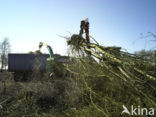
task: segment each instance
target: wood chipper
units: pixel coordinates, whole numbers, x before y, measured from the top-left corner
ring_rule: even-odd
[[[46,71],[49,72],[50,72],[51,68],[52,70],[52,65],[54,62],[54,56],[53,51],[51,47],[51,46],[48,45],[41,42],[40,41],[39,47],[39,51],[42,47],[43,46],[44,46],[48,49],[49,53],[50,56],[46,59]]]
[[[35,51],[37,52],[23,53],[12,53],[8,54],[8,71],[13,73],[14,75],[14,80],[17,81],[27,81],[29,76],[35,71],[42,73],[46,73],[50,74],[52,70],[55,71],[54,67],[55,63],[67,63],[69,61],[69,57],[67,56],[61,56],[56,54],[56,56],[53,52],[52,48],[48,45],[41,42],[39,44],[39,50]],[[49,53],[50,54],[42,54],[40,51],[43,46],[44,46],[48,49]]]

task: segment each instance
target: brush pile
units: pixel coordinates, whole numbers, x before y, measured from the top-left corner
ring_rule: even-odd
[[[86,107],[90,109],[90,116],[96,115],[108,117],[115,117],[120,116],[123,109],[121,105],[125,105],[129,109],[133,104],[136,108],[139,106],[143,108],[156,108],[156,52],[152,54],[147,57],[144,57],[126,52],[121,51],[121,47],[105,47],[98,44],[95,39],[93,39],[95,43],[87,43],[84,38],[78,35],[74,35],[67,39],[67,43],[73,55],[77,58],[75,64],[66,66],[66,68],[69,72],[74,74],[76,77],[81,79],[85,89],[83,98],[87,101],[88,106]],[[79,113],[83,112],[87,108],[83,109],[79,110]]]

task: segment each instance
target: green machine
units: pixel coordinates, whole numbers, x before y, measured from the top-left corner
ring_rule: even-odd
[[[39,45],[39,51],[42,47],[43,46],[44,46],[48,49],[50,57],[48,59],[47,57],[46,64],[46,71],[49,73],[52,71],[54,62],[54,54],[52,49],[49,45],[45,44],[42,42],[40,42]]]

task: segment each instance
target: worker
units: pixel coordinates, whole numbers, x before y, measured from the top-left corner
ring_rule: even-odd
[[[81,22],[80,29],[80,33],[79,34],[82,38],[83,31],[85,30],[86,35],[86,39],[87,43],[90,43],[89,34],[89,22],[87,17],[86,19],[82,20]]]

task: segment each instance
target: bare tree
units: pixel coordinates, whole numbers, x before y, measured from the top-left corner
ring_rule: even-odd
[[[1,68],[1,72],[4,70],[6,70],[8,63],[8,54],[10,51],[10,44],[8,38],[3,38],[5,39],[1,42],[3,43],[0,43],[0,60]]]

